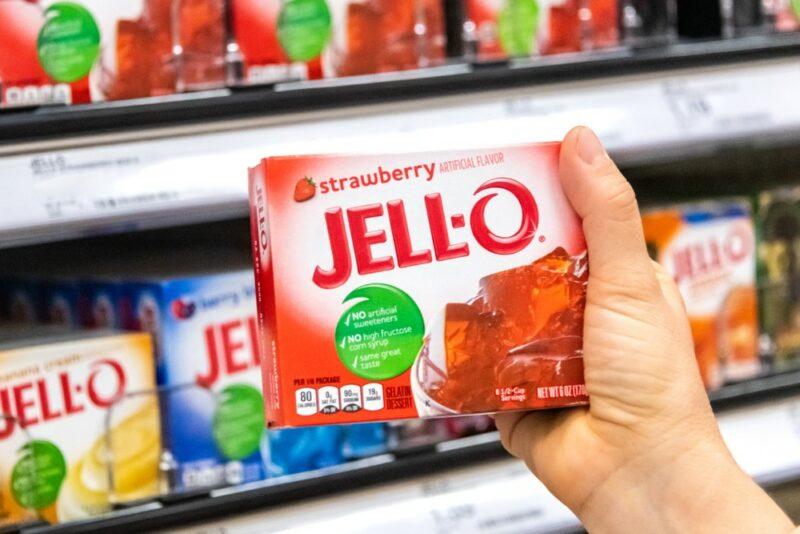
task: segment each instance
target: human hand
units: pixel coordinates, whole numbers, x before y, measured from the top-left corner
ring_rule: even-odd
[[[582,220],[589,253],[589,276],[584,324],[584,367],[590,407],[558,411],[497,414],[496,421],[504,446],[514,455],[524,460],[533,473],[582,520],[589,531],[608,532],[698,531],[709,532],[788,532],[794,527],[774,502],[735,464],[720,435],[697,368],[689,325],[680,295],[670,276],[648,257],[634,191],[610,159],[594,133],[587,128],[575,128],[563,140],[560,163],[560,174],[565,193]]]

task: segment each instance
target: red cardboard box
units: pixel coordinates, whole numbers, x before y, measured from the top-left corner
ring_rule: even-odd
[[[588,402],[583,379],[582,350],[583,313],[588,272],[586,249],[580,221],[564,195],[557,174],[559,143],[480,150],[396,155],[279,157],[266,159],[251,171],[251,215],[267,417],[270,427],[300,426],[572,406]]]

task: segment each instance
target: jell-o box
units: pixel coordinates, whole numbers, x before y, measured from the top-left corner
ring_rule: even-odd
[[[205,251],[209,257],[204,260],[189,256],[183,269],[165,269],[161,272],[133,274],[122,290],[119,311],[124,328],[149,332],[153,335],[157,360],[156,373],[163,408],[162,427],[165,457],[169,457],[171,490],[176,491],[252,482],[265,478],[266,474],[261,448],[266,434],[257,338],[256,313],[253,276],[251,270],[237,261],[212,261],[214,253]]]
[[[493,149],[417,154],[272,157],[251,169],[251,220],[267,423],[273,428],[564,407],[588,403],[583,377],[582,336],[588,263],[581,222],[564,195],[557,173],[560,143],[544,143]]]
[[[0,332],[0,477],[0,526],[40,519],[52,523],[83,519],[110,511],[113,506],[154,498],[160,491],[159,459],[161,450],[158,403],[155,395],[144,394],[155,387],[155,372],[151,340],[148,334],[106,331],[94,333],[54,333],[53,328],[20,331],[9,340]]]
[[[756,248],[755,233],[749,203],[745,198],[713,201],[649,209],[643,215],[644,234],[651,254],[673,277],[682,295],[689,317],[699,369],[707,389],[715,390],[727,382],[734,382],[754,377],[764,372],[759,358],[756,283]]]

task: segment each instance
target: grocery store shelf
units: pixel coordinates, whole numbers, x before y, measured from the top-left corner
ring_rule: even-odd
[[[86,532],[105,532],[112,528],[116,532],[137,532],[184,525],[195,522],[309,499],[333,492],[341,492],[344,487],[349,491],[379,483],[385,483],[500,458],[505,455],[495,433],[491,433],[446,443],[413,455],[397,457],[387,454],[317,471],[236,487],[214,490],[208,495],[183,502],[175,502],[165,506],[153,503],[116,512],[106,517],[49,527],[33,527],[22,531],[28,533],[50,532],[57,533]]]
[[[680,45],[664,48],[557,57],[480,66],[462,64],[415,72],[327,81],[282,84],[276,87],[176,97],[159,103],[140,101],[0,113],[0,180],[6,208],[0,212],[0,248],[77,237],[246,216],[246,169],[264,156],[291,153],[428,150],[553,140],[579,122],[594,127],[620,162],[631,166],[712,153],[722,148],[790,144],[800,140],[800,107],[794,105],[800,85],[800,36],[788,35]]]
[[[406,532],[412,528],[431,529],[443,517],[450,518],[460,506],[470,505],[472,512],[462,521],[488,521],[486,510],[497,510],[497,498],[507,505],[503,512],[524,522],[516,531],[567,532],[579,530],[578,521],[517,463],[508,462],[495,432],[445,443],[398,457],[388,454],[318,471],[238,487],[219,489],[184,500],[174,500],[166,505],[152,503],[118,511],[105,517],[51,527],[35,526],[23,529],[24,533],[59,532],[139,532],[153,529],[184,528],[183,532],[240,532],[272,531],[314,521],[332,520],[347,512],[351,525],[368,522],[383,532]],[[761,484],[768,487],[800,478],[800,371],[731,387],[711,396],[723,436],[739,464]],[[387,503],[415,511],[403,520],[386,508]],[[358,510],[349,505],[358,501]],[[499,478],[503,484],[492,486]],[[392,526],[381,522],[393,521]]]
[[[630,75],[669,69],[689,68],[794,55],[800,52],[800,35],[760,35],[737,39],[675,44],[671,46],[637,50],[618,49],[593,53],[519,59],[485,64],[460,63],[423,70],[315,81],[281,83],[274,86],[232,90],[227,89],[162,98],[156,104],[150,99],[113,102],[89,105],[44,107],[36,110],[10,110],[0,115],[0,143],[16,144],[21,141],[149,127],[253,117],[257,115],[274,115],[394,101],[533,85],[561,83],[598,77]]]

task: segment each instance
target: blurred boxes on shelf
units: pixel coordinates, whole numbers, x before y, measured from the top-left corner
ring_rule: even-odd
[[[11,30],[0,33],[0,106],[32,106],[50,104],[70,104],[160,96],[182,91],[220,87],[225,85],[226,4],[224,0],[80,0],[74,2],[7,0],[0,3],[0,26]]]
[[[77,281],[67,278],[55,277],[39,284],[41,299],[41,309],[40,313],[42,321],[47,324],[58,325],[68,328],[79,328],[81,321],[80,305],[81,291],[80,285]],[[114,325],[104,325],[110,327]]]
[[[773,0],[766,1],[760,0],[677,0],[677,26],[679,35],[683,37],[696,38],[730,38],[742,36],[762,31],[769,22],[769,16],[765,17],[765,11],[776,9],[777,5],[773,7]]]
[[[764,2],[765,9],[767,9],[766,17],[771,21],[777,31],[797,31],[800,27],[800,4],[790,0],[770,0]]]
[[[697,360],[706,388],[717,389],[727,382],[734,382],[760,375],[764,372],[758,349],[755,261],[756,250],[754,229],[749,202],[745,198],[695,203],[649,210],[643,214],[644,233],[651,254],[674,278],[684,300],[692,329]]]
[[[758,197],[757,206],[759,297],[761,338],[762,352],[773,356],[776,370],[796,368],[800,357],[800,188],[794,187],[762,192]]]
[[[446,41],[444,4],[439,0],[120,0],[113,2],[102,0],[55,1],[4,0],[0,5],[0,26],[8,29],[0,35],[0,107],[72,104],[151,97],[231,86],[376,73],[421,68],[444,63]]]
[[[799,28],[797,6],[788,0],[540,0],[116,0],[78,0],[74,3],[55,0],[3,0],[0,4],[0,27],[7,28],[0,36],[0,107],[70,104],[164,96],[178,93],[292,81],[387,73],[443,65],[447,61],[480,62],[609,49],[624,46],[636,48],[671,44],[679,34],[689,38],[727,38],[771,31],[795,31]]]
[[[290,475],[339,465],[345,461],[342,448],[343,438],[343,426],[321,426],[310,428],[284,429],[273,431],[269,431],[267,441],[262,451],[269,475],[273,477]]]
[[[232,13],[232,40],[233,50],[228,50],[229,65],[242,65],[233,72],[232,82],[242,84],[267,84],[289,80],[316,79],[321,77],[321,53],[330,36],[330,15],[325,2],[310,2],[308,9],[311,16],[301,17],[296,21],[289,16],[279,29],[278,24],[284,2],[280,0],[231,0],[229,5]],[[286,42],[298,41],[296,49],[290,47],[291,59],[279,36]]]
[[[29,330],[28,336],[16,334],[14,341],[0,341],[0,452],[0,523],[11,523],[38,518],[53,522],[78,519],[106,512],[115,504],[152,497],[158,494],[161,480],[158,467],[160,448],[158,404],[154,395],[137,395],[155,388],[153,353],[149,335],[141,333],[51,334]]]
[[[446,42],[444,5],[441,0],[329,0],[333,22],[331,40],[326,52],[323,67],[326,77],[372,74],[421,68],[444,63]]]
[[[34,324],[42,322],[43,317],[41,303],[41,284],[37,281],[18,274],[8,273],[0,275],[0,321],[18,324]]]
[[[467,18],[465,26],[465,40],[475,51],[478,59],[488,60],[574,52],[619,46],[618,0],[548,0],[543,2],[534,0],[467,0]]]
[[[676,0],[620,0],[620,29],[622,40],[626,45],[636,48],[670,44],[677,38],[677,7]]]
[[[222,247],[207,247],[197,250],[172,243],[148,245],[113,256],[59,264],[49,276],[45,268],[21,278],[9,273],[1,285],[7,314],[32,323],[45,322],[75,328],[116,328],[152,333],[163,422],[164,468],[168,470],[169,490],[175,491],[261,480],[266,476],[260,452],[265,429],[255,312],[254,277],[246,255],[241,250]]]
[[[372,74],[421,68],[442,64],[445,58],[445,17],[442,0],[233,0],[233,39],[244,66],[245,83],[269,83],[292,79],[310,79]]]

